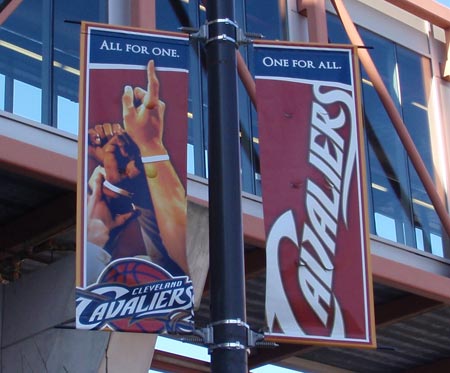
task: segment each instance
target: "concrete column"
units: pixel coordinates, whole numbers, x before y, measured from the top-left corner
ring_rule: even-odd
[[[73,329],[73,321],[75,314],[75,256],[73,254],[53,264],[10,284],[2,286],[3,299],[2,304],[2,324],[1,337],[2,373],[31,372],[97,372],[107,346],[109,333],[103,332],[94,332],[82,331]]]

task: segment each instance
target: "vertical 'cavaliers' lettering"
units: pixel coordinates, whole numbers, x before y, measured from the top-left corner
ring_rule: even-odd
[[[341,90],[334,90],[322,93],[319,85],[315,85],[313,90],[316,100],[312,105],[309,161],[322,175],[322,185],[309,179],[307,180],[306,199],[307,221],[304,222],[300,257],[301,263],[299,270],[299,283],[306,300],[325,327],[328,323],[330,316],[330,303],[333,296],[333,262],[329,255],[335,255],[342,181],[344,159],[345,141],[338,131],[347,123],[352,123],[347,120],[344,108],[350,104],[349,95]],[[340,105],[337,116],[333,117],[323,104],[336,104]],[[324,246],[328,249],[329,254],[325,251]],[[334,319],[335,323],[340,321]]]
[[[300,253],[300,262],[306,264],[308,261],[303,256],[303,251],[306,251],[309,246],[311,251],[315,253],[321,261],[323,268],[329,270],[331,275],[333,269],[333,265],[331,260],[324,247],[320,240],[316,234],[316,232],[311,229],[306,223],[304,226],[302,239],[302,249]],[[330,289],[331,287],[331,276],[328,282],[326,277],[322,280],[329,284]],[[306,244],[309,243],[309,245]]]
[[[329,315],[327,311],[322,304],[321,299],[328,306],[330,305],[331,295],[327,288],[320,282],[309,267],[301,266],[299,269],[299,278],[300,286],[307,301],[316,314],[324,325],[326,325],[328,320]]]
[[[336,130],[341,128],[345,123],[346,118],[344,112],[341,110],[336,118],[330,118],[326,110],[320,105],[314,102],[313,101],[312,112],[312,117],[311,124],[323,133],[327,135],[333,142],[337,146],[342,150],[344,146],[344,141],[343,139]]]
[[[342,150],[335,146],[331,140],[327,135],[317,130],[316,128],[312,127],[311,129],[310,150],[322,158],[326,163],[335,173],[339,175],[342,169],[342,165],[343,155]]]
[[[327,175],[327,179],[335,188],[340,189],[341,185],[341,179],[338,174],[336,174],[333,170],[322,158],[318,157],[315,153],[311,152],[310,151],[309,158],[309,163],[316,167],[317,169],[321,170],[324,175]]]
[[[318,185],[311,180],[307,180],[307,192],[313,196],[319,201],[320,201],[325,208],[331,216],[336,217],[338,216],[339,204],[339,194],[337,188],[330,188],[329,193],[325,193],[323,190],[318,187]]]
[[[311,193],[307,193],[306,200],[306,205],[307,209],[308,217],[311,222],[313,227],[318,235],[333,253],[335,244],[334,239],[336,235],[337,228],[337,224],[333,217],[323,206]]]
[[[320,262],[309,252],[304,243],[301,248],[300,266],[305,266],[309,267],[318,278],[319,280],[323,282],[325,286],[329,289],[331,288],[332,278],[332,272],[333,274],[332,268],[325,266],[323,262],[323,257],[319,258]]]

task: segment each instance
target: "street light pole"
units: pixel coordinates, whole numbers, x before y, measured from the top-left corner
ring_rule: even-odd
[[[207,0],[207,34],[206,47],[208,83],[209,141],[208,147],[209,161],[209,196],[210,262],[211,326],[213,340],[210,346],[212,372],[247,373],[247,350],[248,328],[246,321],[245,296],[245,280],[241,196],[241,191],[239,125],[237,85],[237,59],[236,55],[238,28],[234,21],[234,0]]]

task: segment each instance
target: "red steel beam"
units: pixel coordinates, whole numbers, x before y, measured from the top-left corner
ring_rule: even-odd
[[[155,0],[134,0],[133,5],[131,8],[131,25],[145,28],[150,29],[156,29],[156,19]]]
[[[256,101],[256,87],[255,82],[242,56],[238,50],[237,55],[237,66],[238,74],[255,108],[257,108]]]
[[[8,18],[17,7],[21,4],[22,0],[11,0],[8,2],[7,0],[6,5],[1,5],[0,7],[4,7],[0,12],[0,25]]]
[[[328,43],[328,36],[326,18],[326,11],[325,0],[297,0],[297,11],[300,13],[305,11],[308,19],[308,26],[309,42]]]

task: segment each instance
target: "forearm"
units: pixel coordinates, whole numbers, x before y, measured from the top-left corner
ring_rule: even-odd
[[[185,189],[182,184],[171,163],[168,161],[157,162],[144,165],[147,177],[147,181],[151,196],[162,240],[170,256],[188,273],[187,259],[186,254],[186,226],[187,204]]]

